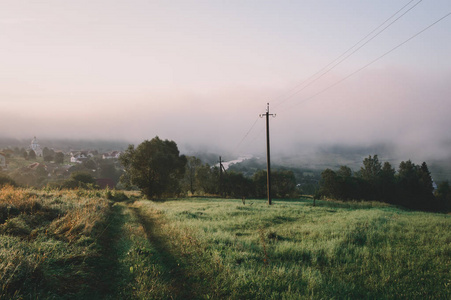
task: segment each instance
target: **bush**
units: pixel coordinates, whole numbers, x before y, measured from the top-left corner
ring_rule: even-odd
[[[13,179],[6,175],[0,174],[0,187],[8,185],[13,186],[17,186],[16,182]]]
[[[75,172],[71,174],[71,179],[69,180],[73,180],[77,182],[88,184],[94,184],[95,182],[95,178],[90,174],[86,172]]]
[[[121,191],[106,189],[105,192],[105,197],[110,200],[117,201],[125,201],[130,199],[125,194],[125,193]]]

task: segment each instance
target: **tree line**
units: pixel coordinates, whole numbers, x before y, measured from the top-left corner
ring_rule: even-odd
[[[201,164],[192,175],[185,176],[182,185],[184,192],[193,195],[199,195],[203,194],[216,195],[224,197],[239,198],[267,198],[267,173],[264,169],[258,171],[249,178],[242,173],[233,171],[222,172],[218,166],[211,166],[208,164]],[[284,170],[276,170],[271,172],[272,184],[272,195],[276,198],[297,198],[299,195],[296,185],[296,180],[292,171]],[[189,159],[198,159],[191,156]],[[190,184],[194,179],[194,185]],[[188,187],[187,182],[190,182]]]
[[[175,142],[167,140],[162,140],[157,136],[151,140],[147,140],[136,147],[131,144],[119,159],[125,171],[121,179],[122,184],[127,187],[137,186],[149,199],[153,199],[170,196],[187,195],[213,195],[237,198],[266,198],[266,171],[258,171],[251,177],[247,177],[238,172],[227,172],[222,170],[217,166],[212,166],[193,156],[181,155]],[[292,198],[297,196],[295,176],[292,171],[276,171],[271,172],[273,180],[273,196],[277,198]]]
[[[336,171],[329,169],[324,170],[321,175],[320,187],[314,198],[329,198],[346,201],[349,200],[362,200],[379,201],[402,206],[413,209],[433,211],[450,211],[450,206],[451,190],[447,181],[439,184],[438,188],[434,191],[433,181],[426,162],[418,166],[409,160],[401,162],[397,171],[387,162],[381,163],[377,155],[367,157],[363,161],[363,165],[358,172],[353,172],[348,166],[342,166]]]
[[[175,142],[161,139],[157,136],[151,140],[147,140],[136,146],[130,145],[120,157],[119,161],[123,170],[116,169],[113,165],[101,166],[100,175],[105,177],[119,179],[122,187],[139,189],[150,199],[179,196],[217,196],[237,198],[266,198],[267,189],[266,182],[267,174],[265,170],[258,170],[246,177],[242,172],[221,170],[219,166],[212,166],[196,157],[181,155]],[[388,162],[380,163],[378,155],[366,157],[359,171],[353,172],[348,166],[342,166],[337,170],[327,169],[322,172],[319,185],[314,195],[315,199],[326,198],[346,201],[351,200],[379,201],[415,209],[434,211],[451,211],[451,187],[448,181],[442,182],[434,190],[433,181],[426,162],[418,166],[409,160],[401,162],[397,171]],[[276,170],[271,172],[272,180],[272,198],[298,198],[303,188],[298,186],[294,172],[290,170]],[[55,187],[72,188],[94,186],[94,175],[86,170],[98,169],[94,161],[88,161],[74,167],[76,172],[68,179],[52,183]],[[0,185],[14,184],[14,180],[2,174]],[[44,153],[46,158],[57,153]]]
[[[217,166],[212,166],[193,156],[189,157],[180,154],[175,142],[156,138],[145,141],[136,147],[131,144],[119,159],[125,171],[121,179],[122,184],[127,187],[134,186],[142,190],[149,199],[153,199],[170,196],[203,195],[214,195],[237,198],[265,198],[267,189],[266,182],[266,171],[260,169],[251,176],[246,176],[239,172],[229,171],[223,171]],[[353,172],[348,166],[342,166],[336,171],[329,169],[322,171],[319,187],[313,197],[317,198],[328,198],[345,201],[350,200],[380,201],[415,209],[433,211],[451,211],[451,188],[448,182],[440,183],[435,191],[433,181],[426,162],[418,166],[409,160],[401,162],[397,171],[387,162],[381,163],[377,155],[364,158],[363,165],[358,172]],[[294,173],[290,170],[278,170],[272,172],[272,198],[294,198],[299,197],[299,190]]]

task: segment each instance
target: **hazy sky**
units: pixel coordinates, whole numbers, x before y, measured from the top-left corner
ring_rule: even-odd
[[[425,155],[448,155],[451,136],[451,15],[429,28],[432,24],[451,12],[451,0],[400,1],[394,0],[229,1],[71,0],[39,1],[0,0],[0,136],[28,138],[36,137],[123,139],[136,143],[155,136],[176,141],[180,145],[204,146],[242,153],[265,151],[264,120],[257,117],[264,112],[268,101],[277,117],[271,120],[272,151],[279,152],[290,151],[300,146],[337,143],[356,145],[396,141],[406,152],[415,151]],[[333,61],[355,45],[352,49],[339,59]]]

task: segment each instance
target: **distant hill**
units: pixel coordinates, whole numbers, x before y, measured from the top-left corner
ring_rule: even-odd
[[[451,156],[443,158],[442,157],[426,159],[421,159],[404,156],[392,146],[383,144],[365,147],[360,147],[337,145],[326,147],[322,147],[312,150],[304,152],[300,149],[298,153],[292,152],[288,154],[280,155],[274,154],[271,158],[271,163],[274,168],[285,168],[301,170],[306,172],[310,171],[317,173],[329,168],[335,170],[344,165],[349,167],[354,171],[358,171],[362,165],[363,160],[369,156],[378,155],[380,162],[388,162],[397,170],[401,161],[405,161],[410,160],[416,164],[421,164],[424,160],[427,164],[435,182],[447,180],[451,180]],[[266,156],[258,158],[254,158],[232,166],[231,170],[246,172],[253,170],[266,168]]]

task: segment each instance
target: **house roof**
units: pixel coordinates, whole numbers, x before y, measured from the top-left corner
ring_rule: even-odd
[[[29,169],[35,169],[42,165],[44,168],[47,168],[46,165],[38,163],[39,162],[34,162],[36,163],[33,163],[27,166]]]

